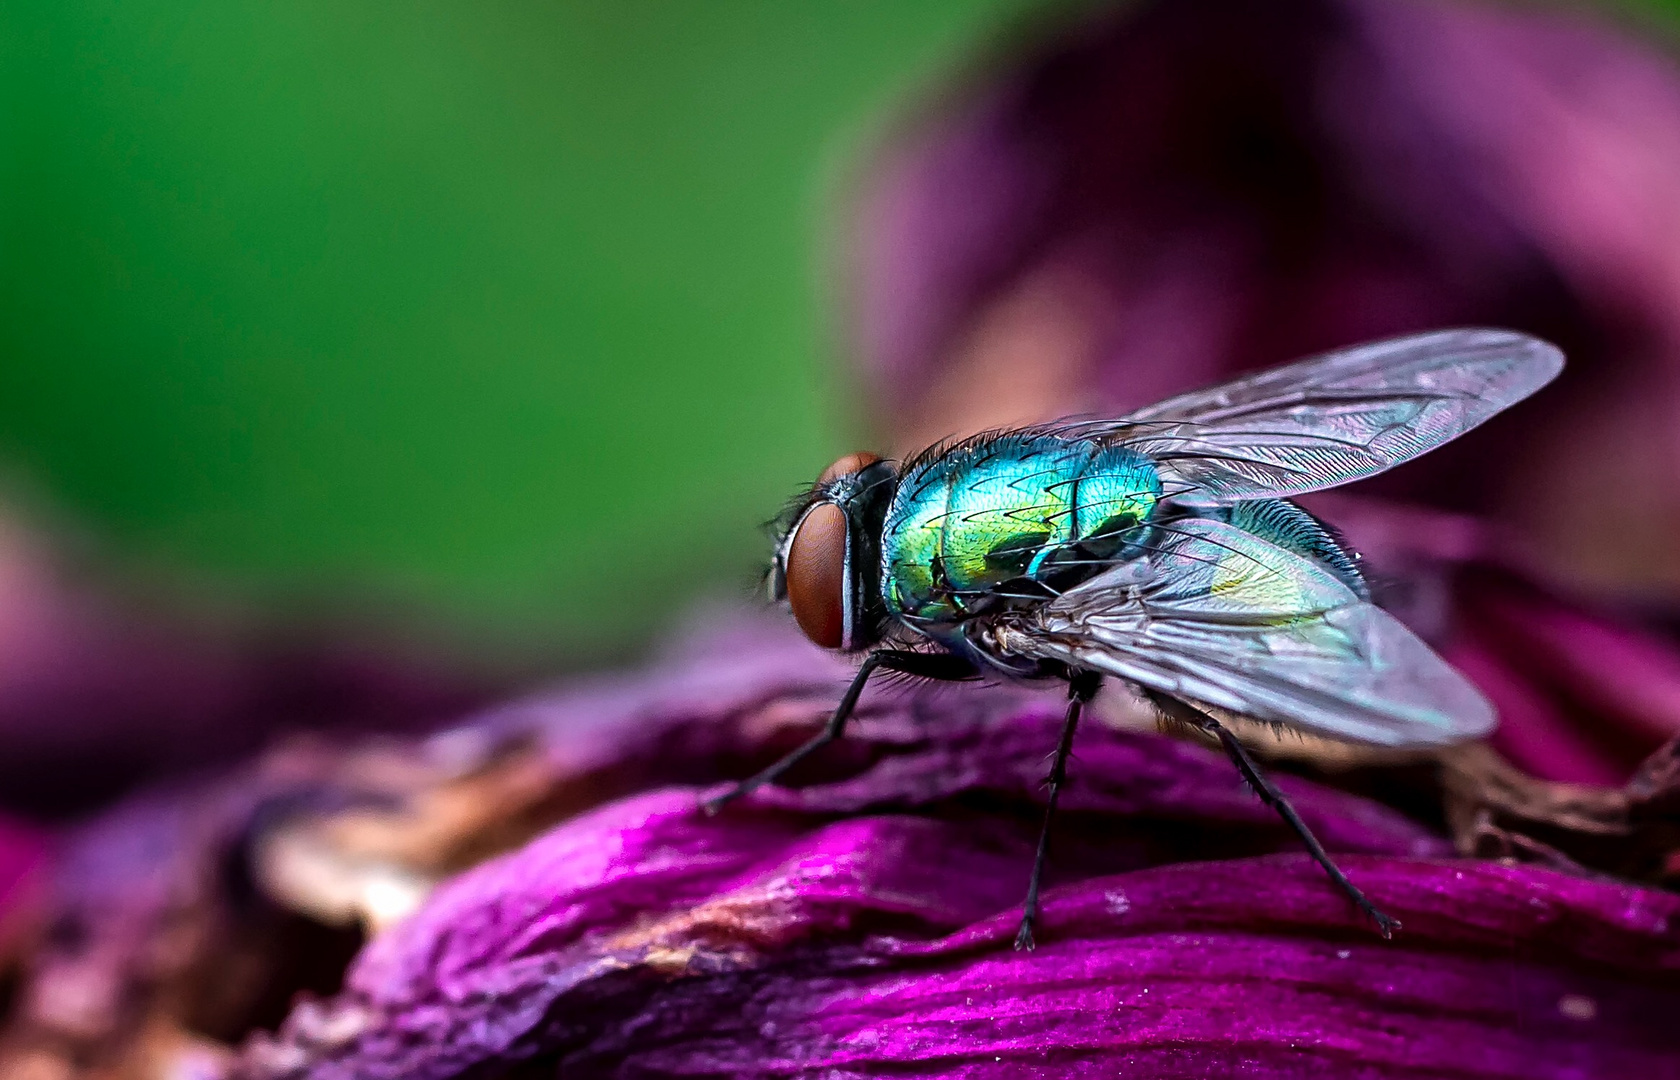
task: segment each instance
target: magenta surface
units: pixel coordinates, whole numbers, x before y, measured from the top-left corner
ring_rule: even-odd
[[[773,789],[712,819],[696,809],[705,786],[669,786],[606,804],[446,886],[418,914],[375,941],[352,970],[345,995],[294,1016],[280,1041],[247,1057],[251,1074],[347,1078],[491,1076],[520,1061],[567,1076],[1149,1076],[1250,1075],[1556,1077],[1673,1075],[1680,1060],[1680,899],[1658,891],[1449,858],[1447,842],[1382,805],[1290,776],[1282,780],[1309,820],[1373,897],[1406,925],[1396,943],[1382,943],[1215,753],[1170,738],[1084,729],[1054,851],[1041,948],[1029,954],[1011,950],[1037,820],[1037,783],[1060,710],[1054,698],[978,688],[877,695],[864,715],[852,769],[800,789]],[[685,726],[668,704],[636,713],[635,731],[671,734]],[[562,697],[520,709],[526,722],[567,715],[579,700]]]

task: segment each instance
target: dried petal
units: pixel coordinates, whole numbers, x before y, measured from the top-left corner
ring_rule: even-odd
[[[609,805],[456,882],[363,955],[342,998],[246,1054],[244,1076],[446,1078],[536,1060],[565,1074],[1002,1076],[1058,1062],[1135,1075],[1195,1075],[1242,1066],[1263,1077],[1332,1067],[1339,1074],[1506,1076],[1658,1075],[1680,1047],[1666,1013],[1680,1003],[1680,897],[1530,869],[1363,855],[1343,861],[1407,927],[1393,946],[1371,936],[1309,861],[1298,855],[1150,867],[1075,880],[1048,895],[1042,948],[1026,955],[1009,949],[1030,836],[1024,816],[875,814],[831,822],[758,804],[713,820],[698,812],[694,792],[670,790]],[[1099,833],[1124,832],[1127,818],[1102,816]]]

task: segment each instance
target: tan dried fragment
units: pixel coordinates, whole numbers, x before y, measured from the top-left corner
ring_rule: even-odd
[[[1545,781],[1527,775],[1484,743],[1473,743],[1443,751],[1440,756],[1447,819],[1458,848],[1465,855],[1546,863],[1568,871],[1612,876],[1671,887],[1680,886],[1680,740],[1678,736],[1647,758],[1627,784],[1619,788]]]

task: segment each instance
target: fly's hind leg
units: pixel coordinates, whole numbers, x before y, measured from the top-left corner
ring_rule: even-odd
[[[1384,939],[1390,939],[1402,924],[1377,908],[1334,862],[1282,792],[1263,775],[1247,750],[1232,732],[1211,716],[1178,699],[1147,691],[1149,697],[1167,718],[1205,732],[1217,738],[1225,752],[1260,799],[1277,812],[1298,836],[1313,858],[1332,880],[1365,915],[1371,919]]]
[[[959,681],[974,678],[978,673],[968,661],[951,654],[911,652],[907,650],[881,649],[867,656],[823,730],[776,762],[751,777],[739,782],[729,791],[703,803],[706,813],[715,814],[726,804],[778,778],[789,769],[819,749],[841,738],[869,679],[879,667],[918,677],[941,681]]]
[[[1071,752],[1073,738],[1084,707],[1100,689],[1101,677],[1091,672],[1078,672],[1069,678],[1069,702],[1062,733],[1047,780],[1048,798],[1029,882],[1022,920],[1015,941],[1016,950],[1031,950],[1035,946],[1033,928],[1039,916],[1039,897],[1042,875],[1047,859],[1050,829],[1061,790],[1066,778],[1066,765]]]

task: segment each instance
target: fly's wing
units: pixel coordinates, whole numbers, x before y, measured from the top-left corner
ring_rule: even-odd
[[[1091,439],[1119,438],[1165,466],[1191,489],[1186,496],[1223,502],[1297,495],[1372,476],[1455,438],[1544,386],[1562,370],[1563,356],[1556,346],[1504,329],[1457,329],[1404,337],[1336,351],[1252,375],[1226,385],[1173,398],[1116,421],[1075,422],[1058,427],[1061,433]]]
[[[1228,524],[1191,518],[1162,527],[1160,543],[1148,554],[1123,564],[992,630],[995,642],[1007,654],[1052,660],[1114,675],[1150,689],[1259,720],[1278,722],[1334,738],[1395,747],[1444,745],[1485,734],[1496,725],[1492,707],[1468,681],[1393,617],[1357,596],[1345,584],[1315,564]]]

